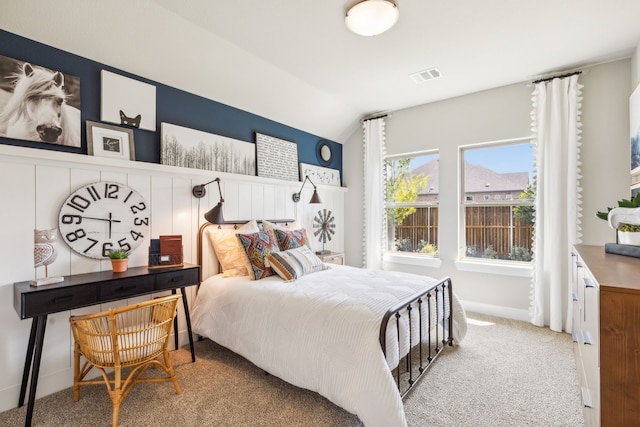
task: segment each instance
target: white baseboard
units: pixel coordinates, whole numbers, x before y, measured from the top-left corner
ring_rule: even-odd
[[[36,395],[36,399],[46,396],[73,386],[73,368],[71,365],[69,368],[50,373],[44,373],[41,369],[38,381]],[[17,407],[18,403],[19,393],[21,384],[15,384],[0,390],[0,413]],[[179,346],[188,346],[189,342],[186,328],[180,331],[179,338]],[[87,378],[97,377],[101,375],[96,369],[89,374]],[[170,340],[169,350],[174,350],[174,339],[172,334]],[[25,404],[27,404],[29,393],[29,388],[26,389]],[[73,357],[73,350],[71,347],[71,357]],[[45,351],[42,358],[46,357]],[[69,399],[73,398],[71,393]]]
[[[36,394],[36,399],[73,386],[73,368],[69,368],[45,375],[39,375]],[[0,390],[0,412],[2,412],[17,407],[20,388],[20,383],[10,387]],[[27,405],[29,394],[29,388],[26,389],[25,406]],[[69,399],[73,398],[71,393]]]
[[[514,308],[487,304],[470,301],[460,301],[466,311],[506,318],[515,320],[526,321],[526,322],[530,321],[528,310]]]

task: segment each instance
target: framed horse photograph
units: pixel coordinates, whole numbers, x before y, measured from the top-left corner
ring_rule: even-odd
[[[0,55],[0,137],[77,147],[81,147],[80,88],[80,78],[71,75],[12,58]]]

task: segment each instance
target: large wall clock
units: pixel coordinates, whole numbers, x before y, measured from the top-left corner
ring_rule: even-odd
[[[149,234],[149,207],[142,196],[133,189],[123,184],[112,182],[98,182],[78,188],[67,198],[60,209],[59,220],[59,230],[65,242],[76,252],[81,255],[96,259],[107,259],[109,251],[115,249],[123,249],[131,251],[140,245]]]

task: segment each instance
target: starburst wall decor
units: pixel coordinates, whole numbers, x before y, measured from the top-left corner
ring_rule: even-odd
[[[317,252],[319,254],[325,254],[331,252],[325,249],[325,244],[327,241],[331,241],[332,237],[335,233],[335,226],[334,222],[335,218],[332,214],[330,210],[324,209],[322,211],[318,211],[317,215],[315,216],[313,225],[314,231],[314,236],[318,238],[318,241],[322,243],[322,250]]]

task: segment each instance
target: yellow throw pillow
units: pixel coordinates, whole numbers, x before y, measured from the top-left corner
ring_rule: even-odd
[[[250,273],[247,268],[245,261],[246,253],[237,236],[238,233],[254,233],[259,231],[257,221],[253,220],[235,229],[222,229],[210,230],[208,233],[209,237],[219,261],[224,277],[242,276],[246,276]]]

